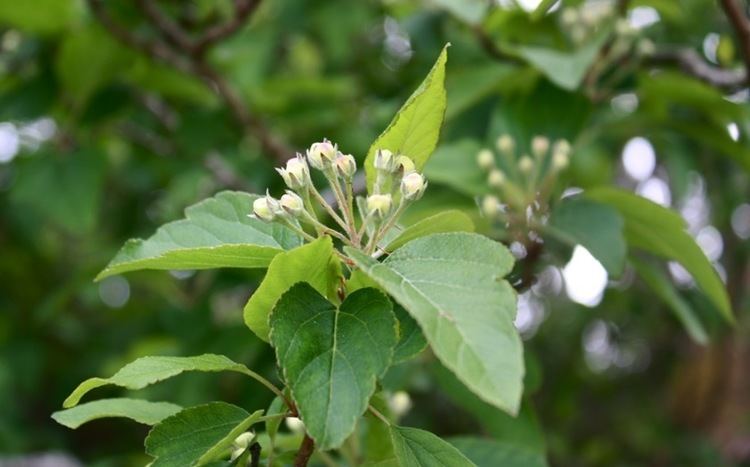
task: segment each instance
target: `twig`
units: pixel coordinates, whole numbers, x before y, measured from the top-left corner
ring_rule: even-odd
[[[715,87],[728,91],[735,91],[747,85],[747,73],[745,69],[740,69],[728,70],[713,66],[706,62],[695,50],[687,48],[682,49],[664,50],[658,51],[648,57],[645,62],[654,65],[676,65],[684,72],[701,80]]]
[[[260,463],[261,450],[261,446],[257,441],[249,447],[250,457],[251,458],[250,462],[249,467],[259,467]]]
[[[294,460],[294,467],[306,467],[314,451],[314,441],[306,433],[302,442],[296,456]]]
[[[474,33],[483,49],[492,57],[497,60],[507,62],[518,64],[522,64],[523,62],[519,57],[506,53],[497,46],[493,40],[479,25],[473,28]]]
[[[719,0],[729,21],[738,37],[740,48],[745,65],[746,72],[750,75],[750,22],[741,5],[735,0]]]
[[[230,36],[242,27],[246,20],[257,8],[261,4],[260,0],[234,0],[234,14],[231,20],[225,23],[217,25],[207,30],[194,44],[193,53],[198,56],[202,55],[211,45],[224,39]]]

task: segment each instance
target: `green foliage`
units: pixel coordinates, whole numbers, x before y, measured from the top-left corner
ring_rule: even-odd
[[[214,402],[185,409],[157,424],[149,433],[145,442],[146,453],[155,458],[151,465],[156,467],[201,466],[220,458],[235,439],[261,418],[263,411],[260,410],[250,414],[240,407],[221,402]]]
[[[478,467],[491,467],[495,466],[514,467],[546,467],[547,463],[545,457],[542,453],[532,451],[499,441],[488,439],[461,437],[448,440]]]
[[[448,465],[459,467],[468,467],[476,465],[468,459],[457,449],[433,434],[419,429],[405,427],[391,426],[390,432],[396,459],[402,467],[428,467]]]
[[[358,418],[363,414],[374,391],[377,378],[383,374],[390,364],[397,338],[397,327],[391,304],[386,296],[374,289],[368,288],[355,291],[338,307],[328,301],[309,285],[304,282],[294,286],[280,298],[270,318],[271,341],[276,351],[278,361],[307,430],[318,446],[325,450],[338,447],[354,429]]]
[[[501,279],[512,269],[513,257],[502,245],[475,234],[461,233],[435,234],[412,241],[396,251],[381,264],[354,250],[346,251],[361,269],[385,290],[417,320],[437,357],[481,398],[511,413],[517,413],[522,391],[523,363],[521,342],[513,323],[516,309],[515,293],[507,282]]]
[[[153,402],[136,399],[124,398],[114,398],[112,399],[102,399],[86,403],[64,410],[53,413],[52,418],[57,422],[69,428],[75,429],[87,422],[98,419],[112,417],[125,417],[146,425],[154,425],[182,410],[180,406],[166,402]]]
[[[455,210],[448,210],[423,219],[409,226],[402,231],[392,240],[388,244],[384,250],[391,252],[399,248],[410,241],[420,237],[435,233],[458,232],[474,232],[474,225],[470,217],[462,212]]]
[[[282,226],[266,224],[260,220],[248,217],[255,196],[237,192],[222,192],[211,198],[188,208],[185,213],[186,219],[164,225],[151,237],[145,240],[130,240],[107,266],[96,278],[100,280],[113,274],[143,269],[202,269],[224,267],[258,268],[268,266],[274,256],[284,250],[299,246],[299,239],[294,233]]]

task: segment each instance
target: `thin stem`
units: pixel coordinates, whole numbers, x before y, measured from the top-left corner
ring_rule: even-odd
[[[371,405],[368,405],[368,409],[370,412],[384,423],[389,426],[391,425],[391,422],[380,412]]]
[[[243,373],[259,382],[284,401],[290,410],[293,410],[293,406],[291,402],[281,390],[268,380],[259,374],[253,371],[248,368],[244,368],[241,373]]]
[[[346,224],[341,218],[326,201],[324,198],[312,184],[310,186],[310,190],[318,202],[326,211],[342,228],[346,229]]]
[[[366,250],[365,250],[368,255],[372,253],[377,246],[377,244],[385,233],[391,229],[405,208],[406,204],[403,197],[402,197],[397,208],[386,221],[378,228],[370,239],[367,246]]]
[[[316,240],[316,238],[303,230],[287,219],[282,217],[282,222],[283,220],[284,224],[307,240],[311,242]]]
[[[306,215],[303,220],[310,224],[314,226],[319,233],[323,233],[331,235],[339,239],[350,246],[354,246],[350,240],[345,236],[339,232],[330,228],[327,226],[321,223],[310,215]]]
[[[345,182],[345,188],[346,192],[345,195],[347,203],[346,206],[348,210],[351,223],[352,232],[353,236],[352,240],[357,247],[361,246],[361,240],[357,231],[353,205],[354,200],[353,189],[353,184],[351,179],[347,179]]]

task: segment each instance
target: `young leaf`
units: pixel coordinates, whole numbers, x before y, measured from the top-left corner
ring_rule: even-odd
[[[378,137],[369,149],[365,162],[368,191],[372,188],[376,175],[374,164],[375,154],[378,149],[388,149],[396,155],[402,154],[407,156],[413,160],[418,171],[423,167],[436,147],[444,117],[446,106],[446,94],[444,85],[448,43],[443,49],[432,69],[416,91],[409,98],[401,108],[385,130]]]
[[[245,431],[262,416],[262,409],[251,414],[239,407],[222,402],[214,402],[185,409],[157,424],[149,433],[145,441],[146,453],[156,458],[150,465],[154,467],[180,467],[204,465],[221,457],[237,436]]]
[[[375,388],[376,379],[383,374],[390,364],[396,340],[396,323],[390,300],[383,293],[371,288],[360,289],[349,295],[338,309],[304,281],[294,286],[279,299],[270,318],[271,330],[270,336],[280,366],[308,433],[315,441],[318,448],[325,450],[339,446],[353,431],[357,420],[365,411]]]
[[[447,210],[421,220],[406,228],[384,248],[386,251],[390,252],[395,250],[412,240],[429,234],[451,232],[474,232],[474,225],[470,217],[458,210]]]
[[[148,239],[129,240],[96,279],[99,280],[112,275],[130,271],[146,269],[203,269],[229,267],[244,268],[259,268],[268,266],[273,257],[280,252],[300,245],[301,241],[294,232],[278,224],[267,223],[247,216],[252,212],[252,203],[256,196],[240,192],[225,191],[185,209],[186,218],[163,225]]]
[[[602,265],[612,277],[618,277],[624,269],[626,250],[626,244],[623,235],[623,220],[619,213],[612,207],[585,199],[564,200],[553,212],[546,230],[549,234],[572,247],[579,244],[586,248]]]
[[[245,366],[235,362],[224,356],[212,354],[204,354],[199,356],[189,357],[142,357],[126,365],[110,378],[91,378],[81,383],[63,403],[63,407],[67,408],[75,406],[86,393],[93,389],[110,384],[133,390],[141,389],[147,386],[180,374],[186,371],[200,371],[205,372],[232,371],[250,375],[255,375]]]
[[[498,440],[483,438],[460,437],[447,440],[454,446],[479,467],[494,467],[498,466],[509,467],[546,467],[548,464],[543,452],[532,450],[529,448]]]
[[[639,260],[632,258],[631,262],[635,268],[638,274],[644,281],[664,303],[668,305],[683,326],[690,337],[697,343],[704,345],[708,343],[708,335],[703,325],[689,304],[677,291],[669,279],[656,267],[644,261]]]
[[[453,467],[476,466],[473,462],[466,458],[457,448],[429,432],[415,428],[392,426],[390,431],[395,455],[402,467],[438,467],[449,466]]]
[[[69,428],[75,429],[83,424],[96,419],[116,417],[129,418],[139,423],[153,425],[183,409],[178,405],[166,402],[152,402],[138,399],[120,398],[113,398],[88,402],[66,410],[58,411],[52,414],[52,418],[57,422]]]
[[[516,311],[516,298],[514,290],[503,278],[512,268],[514,258],[503,245],[479,235],[467,233],[433,234],[414,240],[397,250],[382,263],[354,249],[344,249],[351,259],[386,291],[416,319],[436,355],[463,383],[484,400],[511,413],[516,413],[520,403],[524,370],[522,342],[513,323]]]
[[[341,274],[339,261],[335,255],[332,242],[330,237],[326,236],[311,243],[278,255],[272,260],[264,280],[248,301],[244,309],[244,317],[246,325],[261,339],[268,342],[269,327],[268,318],[275,304],[281,295],[296,283],[303,281],[307,282],[323,295],[329,296],[335,289],[338,279]]]
[[[394,351],[392,362],[394,364],[408,360],[420,353],[426,348],[427,343],[423,334],[417,323],[400,304],[394,304],[394,312],[399,324],[399,339]]]
[[[586,191],[584,197],[608,204],[616,208],[625,220],[625,236],[629,244],[653,254],[679,262],[692,276],[698,285],[728,322],[733,324],[734,320],[728,296],[723,284],[710,262],[695,241],[685,229],[685,223],[678,214],[647,199],[619,189],[599,188]]]

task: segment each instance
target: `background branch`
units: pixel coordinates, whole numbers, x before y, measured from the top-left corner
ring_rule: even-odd
[[[750,22],[740,3],[736,0],[720,0],[723,9],[738,38],[740,48],[745,65],[746,72],[750,74]]]

